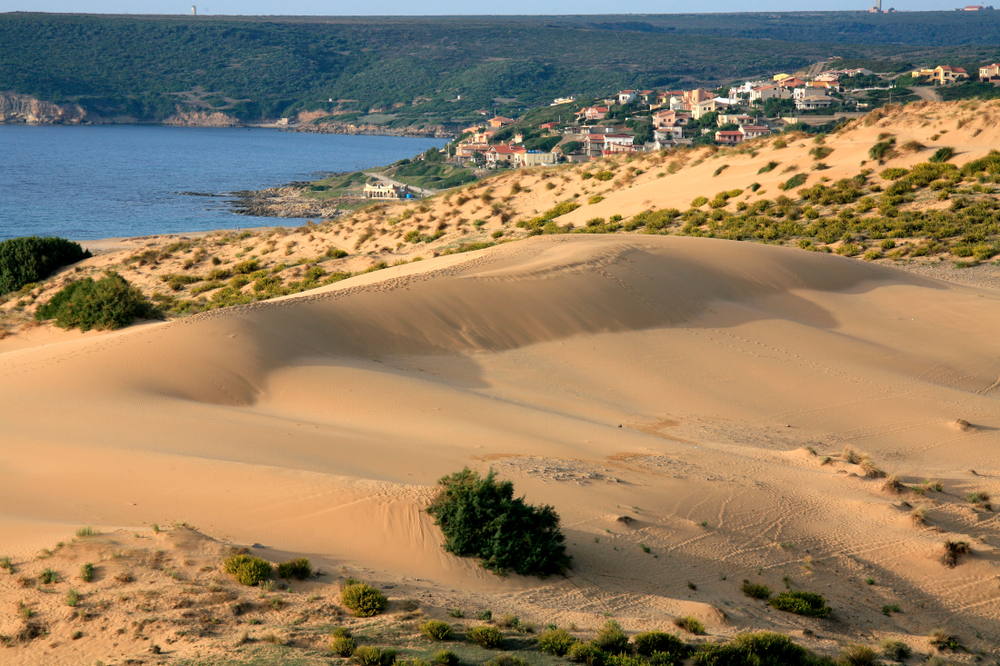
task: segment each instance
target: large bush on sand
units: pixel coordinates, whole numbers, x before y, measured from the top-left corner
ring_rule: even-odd
[[[571,562],[564,545],[565,538],[559,527],[559,516],[552,506],[535,507],[514,496],[513,484],[509,481],[499,482],[492,471],[485,477],[467,468],[439,480],[440,492],[428,509],[444,533],[446,550],[462,557],[479,557],[483,567],[500,574],[511,570],[519,574],[544,576],[565,571]]]
[[[0,296],[20,289],[25,285],[39,281],[47,277],[57,268],[80,261],[91,256],[90,252],[83,250],[79,244],[62,238],[30,236],[11,239],[0,242]]]
[[[64,329],[78,327],[84,331],[92,329],[104,330],[121,328],[131,325],[136,318],[157,318],[159,314],[156,309],[139,290],[115,272],[109,272],[102,278],[96,281],[88,277],[68,284],[43,305],[37,308],[35,316],[38,320],[54,319],[56,324]]]

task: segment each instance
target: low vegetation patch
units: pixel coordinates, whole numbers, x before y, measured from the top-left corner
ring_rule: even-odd
[[[266,580],[270,577],[272,569],[271,563],[264,559],[247,554],[236,554],[224,560],[223,567],[226,572],[232,575],[241,585],[252,586],[257,585]]]
[[[284,579],[289,579],[294,578],[298,580],[307,580],[312,574],[312,569],[310,561],[306,558],[297,558],[287,562],[281,563],[277,566],[276,572],[278,577]]]
[[[499,648],[503,641],[504,637],[502,631],[496,627],[485,625],[471,627],[465,631],[467,640],[480,646],[487,649],[494,649]]]
[[[353,579],[348,579],[344,584],[341,591],[341,601],[343,605],[352,610],[357,617],[369,617],[380,614],[387,607],[388,599],[379,589],[367,583]]]
[[[800,615],[812,617],[825,618],[832,612],[832,608],[826,605],[826,600],[821,594],[802,591],[786,591],[779,594],[768,603],[776,609]]]
[[[788,636],[767,631],[740,634],[727,643],[708,643],[701,646],[693,657],[694,666],[740,666],[749,665],[811,666],[820,663],[814,655],[804,648],[794,643]]]
[[[427,510],[435,518],[445,537],[444,549],[462,557],[477,557],[485,568],[500,574],[511,570],[521,575],[545,576],[564,572],[570,564],[556,511],[550,506],[535,507],[514,496],[513,483],[497,481],[493,470],[485,478],[467,468],[439,480],[440,492]]]
[[[448,640],[453,635],[453,629],[448,623],[438,620],[430,620],[421,626],[421,632],[430,639],[441,641]]]
[[[697,635],[703,634],[705,631],[705,627],[702,622],[692,616],[691,615],[679,617],[674,619],[674,624],[680,628],[690,633]]]
[[[612,619],[608,619],[592,641],[592,644],[603,652],[611,654],[619,654],[625,652],[628,648],[629,639],[619,624],[619,623]]]
[[[772,592],[768,585],[752,583],[748,580],[744,580],[741,586],[741,590],[746,596],[757,599],[767,599],[771,596]]]
[[[546,630],[539,635],[537,639],[539,648],[543,652],[555,655],[561,657],[566,655],[570,649],[577,641],[567,630],[559,628]]]
[[[54,319],[57,326],[64,328],[78,328],[83,331],[94,330],[112,330],[129,326],[138,318],[158,318],[160,314],[139,289],[135,287],[115,272],[110,272],[96,282],[90,277],[71,282],[58,292],[45,304],[37,308],[35,318],[40,321]]]

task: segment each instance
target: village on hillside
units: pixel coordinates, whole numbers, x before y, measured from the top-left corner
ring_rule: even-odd
[[[879,74],[864,68],[828,69],[806,79],[780,72],[764,80],[755,80],[716,90],[623,90],[603,100],[594,100],[583,107],[575,97],[557,98],[550,106],[567,109],[555,120],[535,125],[495,114],[480,125],[466,127],[448,149],[449,162],[485,169],[532,167],[566,161],[587,161],[613,155],[659,150],[680,145],[705,144],[730,145],[778,131],[831,125],[866,114],[873,107],[872,98],[884,103],[901,100],[911,92],[900,85],[946,85],[971,78],[963,68],[943,65],[899,74]],[[992,64],[979,70],[979,80],[1000,85],[1000,64]]]

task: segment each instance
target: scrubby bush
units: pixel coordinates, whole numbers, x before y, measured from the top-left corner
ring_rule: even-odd
[[[940,147],[928,160],[929,162],[936,163],[943,163],[948,161],[954,156],[956,151],[953,147]]]
[[[271,563],[264,559],[247,554],[236,554],[224,560],[223,567],[226,572],[234,576],[239,583],[249,586],[257,585],[269,578],[272,568]]]
[[[348,636],[334,636],[331,641],[330,646],[331,651],[341,657],[351,657],[357,648],[355,640]]]
[[[780,190],[787,190],[799,187],[805,183],[807,179],[807,174],[801,173],[793,176],[783,183],[779,184],[778,186]]]
[[[687,648],[686,644],[677,636],[663,631],[651,631],[638,634],[633,637],[636,653],[649,657],[657,653],[670,654],[686,654]]]
[[[396,660],[396,651],[391,649],[382,649],[372,646],[363,646],[356,649],[354,653],[354,659],[362,666],[391,666]]]
[[[775,598],[770,600],[770,605],[777,609],[801,615],[820,618],[827,617],[833,610],[826,604],[826,600],[821,594],[802,591],[789,591],[778,594]]]
[[[458,656],[453,652],[449,650],[442,650],[435,653],[433,659],[434,663],[440,666],[458,666],[459,662]]]
[[[912,651],[909,645],[897,639],[885,638],[880,643],[880,647],[884,656],[897,661],[902,661],[910,657]]]
[[[648,661],[643,658],[623,653],[610,655],[607,660],[607,666],[650,666]]]
[[[772,632],[763,631],[736,635],[734,639],[725,643],[707,643],[700,646],[692,659],[695,666],[740,666],[749,665],[812,666],[817,663],[816,657],[804,648],[796,644],[787,636]]]
[[[889,180],[897,180],[909,174],[908,170],[904,168],[885,168],[879,175],[882,179]]]
[[[279,578],[286,579],[294,578],[300,580],[305,580],[312,575],[312,570],[310,562],[307,558],[297,558],[290,561],[282,563],[277,566],[277,574]]]
[[[91,329],[112,330],[128,326],[137,318],[155,318],[160,316],[156,309],[140,291],[115,272],[108,272],[104,277],[96,281],[89,277],[69,283],[52,297],[47,303],[37,308],[35,318],[40,321],[54,319],[57,325],[63,328],[80,328],[83,332]]]
[[[444,533],[446,550],[462,557],[479,557],[484,568],[502,574],[511,569],[519,574],[544,576],[565,571],[570,566],[570,557],[566,554],[565,539],[559,527],[559,516],[552,506],[537,507],[525,503],[523,498],[513,498],[513,485],[510,481],[498,482],[493,471],[484,478],[468,468],[439,480],[440,492],[428,509]]]
[[[577,642],[572,645],[566,654],[569,660],[574,662],[586,664],[588,666],[605,666],[608,655],[590,642]]]
[[[873,649],[867,646],[854,644],[846,647],[842,650],[841,657],[841,662],[846,666],[882,666],[882,662],[878,659],[878,653]]]
[[[387,597],[375,587],[363,582],[348,578],[341,591],[341,601],[343,605],[352,610],[357,617],[371,617],[384,611],[388,603]]]
[[[550,629],[542,633],[538,637],[538,646],[542,652],[549,653],[560,657],[564,656],[577,641],[577,639],[571,635],[564,629],[558,628],[556,629]]]
[[[441,641],[449,639],[452,635],[453,631],[451,626],[447,623],[439,620],[430,620],[422,625],[421,630],[424,635],[432,639]]]
[[[703,634],[705,630],[705,626],[702,622],[692,616],[691,615],[674,618],[674,625],[688,632],[696,635]]]
[[[80,579],[85,582],[91,582],[93,579],[94,565],[88,562],[81,565],[80,570]]]
[[[594,178],[601,181],[606,181],[610,180],[614,177],[614,173],[608,170],[603,170],[594,174]]]
[[[467,640],[487,649],[496,649],[502,644],[504,636],[502,632],[498,628],[486,625],[481,625],[468,628],[466,632],[466,636]]]
[[[0,242],[0,296],[19,290],[26,285],[43,280],[59,267],[77,262],[92,256],[89,251],[84,251],[79,244],[62,238],[29,236],[11,239]]]
[[[708,199],[703,196],[699,196],[694,199],[690,205],[694,208],[698,208],[708,203]]]
[[[618,622],[612,619],[608,619],[592,641],[593,645],[604,652],[611,654],[619,654],[627,650],[629,638],[624,632]]]
[[[741,590],[746,596],[757,599],[768,599],[772,593],[771,589],[766,585],[754,583],[750,583],[749,580],[744,580],[741,586]]]
[[[504,653],[497,656],[485,663],[484,666],[528,666],[528,662],[515,655]]]

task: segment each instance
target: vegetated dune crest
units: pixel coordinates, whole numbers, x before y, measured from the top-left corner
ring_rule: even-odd
[[[273,559],[297,553],[398,586],[399,597],[426,592],[443,604],[508,608],[543,622],[594,624],[608,611],[632,629],[665,625],[672,616],[693,612],[723,636],[751,626],[802,632],[803,620],[751,603],[738,592],[743,578],[824,593],[842,621],[802,640],[822,650],[861,636],[919,634],[959,617],[966,645],[985,650],[1000,625],[993,513],[964,499],[967,493],[997,489],[997,292],[942,283],[851,259],[757,244],[679,237],[553,236],[397,268],[295,297],[213,312],[115,335],[90,337],[0,354],[0,404],[5,404],[4,484],[0,491],[6,548],[22,558],[81,524],[129,527],[181,518],[226,541],[264,544],[256,551]],[[563,516],[576,566],[567,580],[500,579],[440,551],[438,534],[423,510],[436,479],[463,466],[496,470],[535,503],[552,503]],[[882,480],[840,454],[847,445],[863,451],[909,486],[940,478],[944,490],[886,492]],[[967,540],[973,552],[952,570],[938,562],[944,537]],[[905,607],[905,619],[880,612],[890,602]],[[915,525],[909,511],[926,506],[926,525]]]

